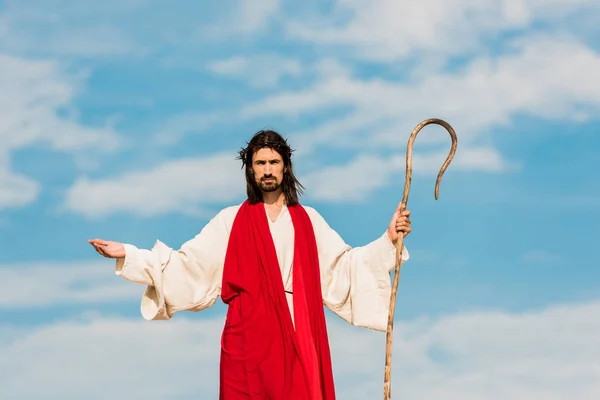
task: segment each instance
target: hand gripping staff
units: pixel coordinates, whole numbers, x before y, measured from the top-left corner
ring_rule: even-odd
[[[405,210],[407,206],[408,198],[412,177],[412,151],[415,138],[422,128],[430,124],[435,124],[443,126],[451,136],[452,142],[452,146],[448,156],[441,168],[436,180],[435,191],[434,195],[436,200],[438,199],[440,182],[445,171],[454,157],[457,147],[457,137],[453,128],[446,122],[440,119],[433,118],[425,120],[418,124],[412,132],[409,139],[407,147],[405,187],[401,204],[401,211]],[[393,326],[397,291],[402,260],[401,255],[404,247],[403,240],[403,236],[400,235],[395,245],[396,249],[396,259],[394,276],[391,295],[386,338],[386,352],[384,382],[384,400],[391,400],[391,383],[390,378],[391,372],[392,350]]]

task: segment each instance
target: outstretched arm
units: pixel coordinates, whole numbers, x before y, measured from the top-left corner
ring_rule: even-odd
[[[107,257],[116,259],[116,274],[127,280],[148,286],[142,298],[141,310],[144,318],[150,320],[170,319],[176,311],[200,311],[213,305],[220,294],[223,267],[230,229],[237,209],[231,206],[217,215],[192,239],[183,244],[180,249],[174,250],[158,240],[151,250],[140,249],[133,245],[99,240],[89,241],[99,253]]]
[[[407,235],[410,231],[409,213],[400,214],[398,208],[394,214],[387,231],[378,238],[365,246],[351,248],[327,223],[313,208],[306,207],[313,224],[318,247],[324,305],[341,318],[353,325],[381,331],[386,330],[391,289],[390,271],[395,267],[396,251],[392,240],[397,240],[399,234]],[[409,255],[405,246],[402,256],[403,261],[408,260]]]

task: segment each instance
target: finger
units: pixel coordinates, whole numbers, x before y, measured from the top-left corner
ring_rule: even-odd
[[[402,232],[398,232],[398,236],[400,236],[404,238],[408,236],[411,233],[407,231],[406,232],[404,231],[400,231]]]
[[[105,251],[104,252],[104,247],[100,245],[96,245],[94,246],[97,252],[101,255],[105,257],[107,257],[107,255]]]
[[[93,246],[96,251],[97,252],[101,255],[103,255],[101,250],[98,245],[96,245],[94,244]]]
[[[408,216],[412,213],[410,211],[405,209],[405,211],[404,209],[401,213],[402,216]]]

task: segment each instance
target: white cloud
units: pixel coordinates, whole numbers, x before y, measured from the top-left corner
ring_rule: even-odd
[[[227,114],[216,112],[207,114],[191,113],[185,113],[177,115],[169,119],[164,125],[154,136],[155,143],[159,145],[173,145],[179,143],[181,139],[190,134],[205,132],[216,125],[221,126],[227,121]]]
[[[0,140],[2,147],[0,158],[0,209],[25,205],[31,203],[40,192],[40,185],[33,180],[11,169],[11,152],[35,145],[43,145],[54,150],[69,152],[76,152],[92,149],[96,151],[114,151],[121,141],[110,127],[87,127],[79,123],[72,114],[72,104],[82,85],[84,74],[70,72],[57,62],[46,60],[31,60],[0,53],[0,86],[3,90],[0,94]]]
[[[453,399],[465,400],[596,399],[600,394],[600,371],[598,364],[600,353],[600,303],[551,307],[546,310],[523,313],[487,312],[464,313],[439,317],[396,322],[392,371],[394,397],[422,400]],[[0,326],[0,350],[5,357],[0,358],[0,384],[8,398],[38,398],[42,395],[66,399],[131,397],[150,398],[214,398],[218,387],[218,355],[223,316],[195,320],[180,318],[166,322],[150,322],[93,316],[28,329],[4,324]],[[338,397],[348,400],[374,398],[382,395],[385,342],[385,334],[349,326],[335,317],[328,320]]]
[[[138,170],[115,177],[93,180],[83,177],[77,180],[66,192],[65,208],[89,218],[100,218],[113,213],[126,212],[146,217],[168,213],[176,213],[207,216],[206,206],[225,203],[243,201],[245,186],[243,173],[238,162],[230,152],[210,156],[169,161],[145,171]],[[307,159],[305,153],[295,162],[309,162],[308,172],[301,174],[300,180],[307,189],[306,194],[308,198],[331,202],[360,202],[370,197],[373,192],[389,185],[394,175],[404,179],[405,155],[382,156],[376,153],[361,153],[345,164],[319,166]],[[453,173],[466,170],[476,170],[494,173],[506,171],[515,167],[493,148],[478,146],[460,146],[447,173]],[[418,175],[436,175],[447,155],[451,144],[448,137],[446,148],[423,152],[415,151],[413,155],[413,174]]]
[[[19,206],[23,206],[31,203],[36,199],[40,192],[40,185],[39,183],[20,174],[12,172],[0,166],[0,210]]]
[[[66,192],[65,207],[72,212],[91,218],[98,218],[120,212],[126,212],[145,217],[169,213],[207,216],[206,207],[227,202],[241,202],[245,195],[245,179],[238,160],[229,152],[205,157],[175,160],[166,162],[146,171],[129,172],[116,177],[94,180],[79,178]],[[357,156],[346,164],[316,167],[301,176],[300,180],[307,189],[306,193],[309,198],[333,202],[359,202],[369,198],[372,192],[388,185],[393,175],[404,177],[405,165],[405,156],[382,156],[364,153]],[[447,173],[465,170],[478,170],[494,173],[507,171],[512,166],[494,149],[487,147],[465,147],[458,151]],[[413,173],[417,175],[437,173],[448,153],[450,140],[447,149],[413,154]]]
[[[341,202],[352,202],[365,200],[372,192],[386,185],[389,181],[392,174],[398,170],[398,164],[396,159],[387,159],[365,154],[358,156],[348,164],[331,166],[320,168],[300,178],[306,188],[306,193],[310,198],[328,201]]]
[[[0,98],[0,137],[4,149],[15,149],[25,147],[35,143],[44,142],[54,149],[69,151],[92,147],[113,151],[119,143],[113,131],[108,128],[90,128],[80,125],[76,120],[65,115],[65,111],[70,111],[75,98],[79,93],[85,75],[69,73],[64,67],[57,62],[49,60],[37,60],[25,59],[0,53],[0,85],[3,89]]]
[[[306,132],[297,132],[295,141],[301,142],[306,151],[317,144],[341,147],[352,146],[356,148],[375,147],[404,146],[409,134],[417,123],[425,118],[438,117],[447,120],[456,130],[462,143],[479,140],[493,128],[510,124],[517,115],[526,115],[544,119],[579,122],[584,118],[598,115],[600,108],[600,81],[596,79],[600,66],[600,55],[592,49],[574,39],[558,35],[552,37],[536,36],[516,41],[511,52],[495,57],[479,57],[458,71],[426,76],[412,83],[375,78],[356,78],[346,74],[335,76],[327,75],[305,90],[280,92],[245,107],[242,114],[250,116],[279,115],[294,117],[311,115],[328,110],[349,110],[340,116],[328,119]]]
[[[287,76],[296,77],[302,73],[302,67],[299,61],[282,57],[275,54],[261,54],[248,57],[236,56],[227,59],[214,61],[208,64],[208,69],[214,73],[219,75],[242,79],[253,87],[270,87],[279,83],[281,79]]]
[[[0,361],[0,370],[4,374],[2,395],[8,398],[32,399],[41,397],[68,399],[79,399],[83,397],[93,399],[120,398],[124,397],[133,398],[161,399],[194,395],[204,398],[213,398],[218,380],[218,338],[216,334],[220,327],[219,320],[205,321],[201,324],[182,321],[153,324],[121,319],[87,317],[81,320],[67,321],[53,325],[42,326],[28,331],[5,327],[1,329],[0,350],[4,356]]]
[[[353,51],[347,52],[352,56],[386,62],[406,58],[415,54],[433,54],[450,55],[471,54],[476,51],[485,50],[483,44],[486,39],[496,39],[501,33],[527,32],[536,21],[560,21],[567,17],[586,12],[600,12],[597,1],[591,0],[570,1],[566,0],[549,1],[539,0],[457,0],[453,1],[435,0],[426,0],[418,2],[400,2],[392,0],[338,0],[328,16],[316,15],[302,22],[293,20],[288,25],[290,34],[296,38],[321,45],[330,45],[330,49],[337,51],[336,46],[342,45]]]
[[[66,207],[73,212],[92,218],[102,217],[114,212],[127,212],[143,216],[175,212],[186,214],[201,214],[205,205],[241,199],[245,192],[245,180],[241,165],[232,153],[223,153],[200,158],[179,159],[161,164],[147,171],[137,171],[129,172],[117,177],[94,180],[79,178],[66,193]]]
[[[337,72],[345,72],[337,77],[333,73],[335,63],[329,62],[324,64],[329,66],[320,69],[324,75],[323,79],[317,80],[313,86],[299,91],[283,91],[270,96],[261,101],[253,102],[242,109],[242,114],[249,117],[275,114],[292,115],[297,115],[309,112],[314,112],[323,108],[331,108],[337,106],[351,105],[356,103],[360,95],[359,91],[364,89],[348,75],[346,70],[341,68]]]
[[[61,305],[119,302],[126,300],[141,299],[140,290],[124,280],[116,277],[114,273],[114,260],[94,261],[75,261],[60,263],[54,262],[26,263],[16,263],[0,266],[0,281],[4,282],[4,288],[0,293],[0,309],[51,308]],[[95,253],[90,245],[90,253]]]
[[[246,32],[254,32],[264,27],[280,9],[280,0],[240,0],[237,6],[238,14],[237,12],[236,25],[232,28]]]
[[[19,54],[30,54],[90,59],[138,58],[158,54],[162,56],[177,53],[177,51],[192,52],[214,40],[229,38],[233,35],[246,37],[259,32],[273,20],[280,8],[279,0],[225,0],[216,5],[201,4],[192,0],[181,0],[175,8],[169,3],[153,0],[108,0],[96,4],[59,0],[48,0],[43,2],[19,1],[8,2],[0,13],[0,48]]]
[[[248,65],[248,61],[247,58],[240,56],[236,56],[224,60],[214,61],[208,64],[208,69],[215,73],[228,76],[239,76],[244,74],[244,72]]]
[[[370,198],[374,191],[388,186],[393,182],[402,186],[405,178],[406,162],[405,156],[394,156],[388,157],[369,154],[360,154],[346,164],[322,167],[299,178],[307,188],[306,193],[310,198],[333,202],[359,202]],[[483,147],[466,147],[457,152],[446,174],[451,174],[463,170],[477,170],[492,173],[503,172],[513,167],[509,162],[505,160],[495,149]],[[413,160],[412,165],[413,175],[437,175],[444,161],[448,155],[450,144],[446,150],[422,153],[413,152]]]
[[[74,3],[66,0],[52,0],[34,4],[26,1],[9,2],[0,15],[0,46],[7,50],[21,54],[36,54],[85,57],[128,56],[143,54],[144,50],[128,33],[123,27],[129,25],[115,24],[115,20],[123,19],[123,23],[140,13],[148,2],[135,0],[111,1],[95,4]]]
[[[467,62],[464,67],[436,74],[420,74],[410,71],[412,81],[394,79],[394,73],[371,79],[367,69],[352,73],[353,64],[335,59],[336,53],[314,66],[301,65],[301,61],[276,54],[262,54],[219,59],[207,65],[214,73],[247,81],[255,87],[272,87],[285,78],[318,71],[320,75],[313,85],[299,91],[283,91],[251,103],[239,111],[228,109],[240,121],[272,116],[307,117],[333,110],[332,115],[291,135],[301,154],[311,154],[317,145],[334,146],[376,155],[383,150],[402,148],[415,124],[426,117],[442,117],[456,127],[461,144],[453,168],[489,171],[506,171],[510,166],[487,135],[494,127],[510,125],[517,115],[579,122],[598,115],[600,91],[595,71],[600,70],[600,57],[597,52],[570,37],[554,34],[550,36],[525,36],[504,48],[501,56],[481,56]],[[595,5],[590,1],[553,1],[551,7],[540,1],[464,2],[452,4],[431,0],[419,6],[401,5],[388,1],[370,2],[351,0],[340,3],[336,16],[351,16],[342,28],[295,27],[300,36],[318,43],[351,44],[360,49],[393,58],[418,48],[437,55],[441,33],[460,51],[471,51],[465,40],[480,43],[483,37],[464,32],[474,30],[492,34],[528,26],[534,18],[551,19],[557,17],[556,9],[569,15]],[[233,199],[232,191],[220,183],[196,184],[178,183],[179,171],[194,170],[193,161],[184,160],[173,164],[173,175],[166,169],[95,181],[82,178],[68,191],[67,207],[81,213],[100,216],[118,210],[150,215],[181,209],[197,214],[204,199],[197,190],[218,187],[215,199]],[[32,89],[24,85],[14,92],[26,93],[27,120],[4,119],[4,123],[20,127],[19,135],[11,135],[9,140],[23,142],[12,146],[25,146],[36,141],[48,142],[56,149],[72,150],[114,144],[112,128],[84,128],[73,118],[65,117],[86,75],[68,73],[55,62],[35,62],[36,74],[50,77],[39,80],[55,85],[32,84]],[[106,36],[106,46],[119,42],[124,45],[124,54],[155,37],[146,35],[148,27],[134,27],[129,33],[109,28],[137,13],[160,13],[168,20],[181,14],[152,2],[128,0],[116,7],[112,4],[62,9],[65,3],[55,0],[48,6],[53,12],[12,4],[2,17],[0,37],[15,40],[37,35],[34,22],[63,27],[67,33],[82,32],[76,38],[87,44],[86,29]],[[235,10],[218,23],[237,35],[242,30],[257,33],[268,24],[281,22],[279,0],[267,0],[259,2],[237,1]],[[192,113],[173,118],[154,136],[157,144],[174,144],[188,133],[227,123],[222,109],[206,115]],[[346,185],[348,173],[358,167],[354,164],[316,169],[307,173],[309,191],[322,198],[358,199],[370,192],[354,193],[349,185],[325,187],[319,175],[325,173]],[[11,193],[0,199],[0,205],[32,202],[39,192],[35,182],[10,170],[10,163],[0,174],[0,187],[11,188]],[[200,28],[191,29],[188,15],[177,28],[172,28],[156,41],[156,47],[169,43],[173,46],[185,31],[185,44],[197,40]],[[156,195],[151,188],[155,181],[144,179],[154,173],[160,175],[160,185],[172,188],[173,196]],[[367,178],[372,191],[385,184],[384,174]],[[438,144],[433,135],[421,134],[418,146]],[[13,57],[5,59],[27,61],[28,68],[15,64],[9,69],[30,71],[32,62]],[[403,23],[390,22],[399,11],[407,20]],[[1,104],[12,117],[13,99]],[[438,153],[430,150],[417,153],[421,157],[437,157]],[[71,52],[67,46],[64,54],[83,54],[81,49]],[[218,14],[223,10],[212,9],[201,15]],[[144,181],[143,185],[131,185],[132,179]],[[98,22],[90,25],[85,22],[96,16]],[[426,12],[429,18],[417,18],[419,12]],[[451,23],[469,18],[470,24]],[[380,39],[394,33],[390,41]],[[107,48],[105,54],[120,52]],[[425,164],[437,164],[438,157]],[[0,121],[0,138],[4,130]]]

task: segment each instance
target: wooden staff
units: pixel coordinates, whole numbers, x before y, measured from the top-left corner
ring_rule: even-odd
[[[443,175],[453,158],[455,154],[457,146],[457,137],[453,128],[446,122],[440,119],[433,118],[425,120],[418,124],[412,132],[407,145],[405,186],[402,200],[400,210],[404,211],[407,206],[408,199],[412,177],[412,151],[415,138],[421,129],[425,126],[431,124],[437,124],[443,126],[448,132],[452,139],[452,146],[450,152],[441,169],[437,177],[435,188],[435,198],[437,201],[439,194],[439,186]],[[404,248],[403,239],[403,235],[400,234],[395,244],[396,250],[396,258],[394,278],[392,287],[386,337],[386,353],[384,383],[384,400],[391,400],[391,373],[392,351],[393,326],[395,310],[397,291],[402,260],[401,256]]]

